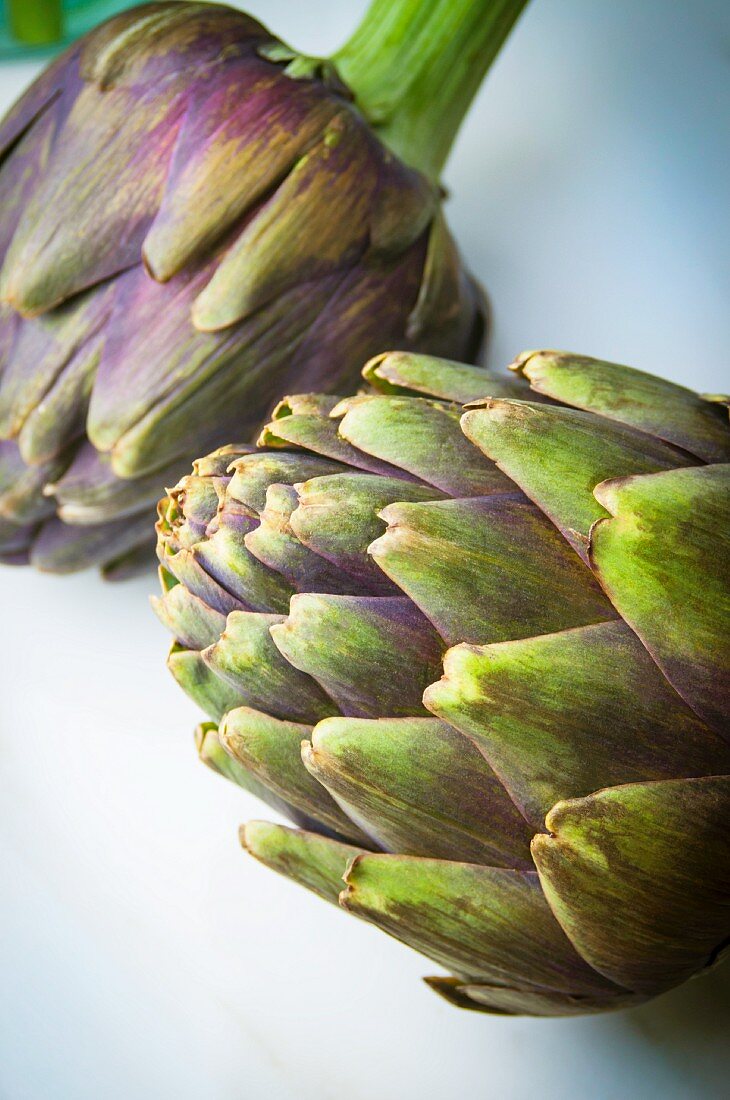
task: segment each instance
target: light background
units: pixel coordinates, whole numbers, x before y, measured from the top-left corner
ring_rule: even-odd
[[[726,1098],[730,1055],[730,966],[629,1014],[564,1022],[498,1018],[457,1012],[429,993],[418,978],[437,969],[388,937],[336,911],[248,859],[237,846],[237,822],[267,811],[198,764],[190,736],[198,715],[163,670],[167,640],[145,603],[154,578],[108,587],[91,575],[62,580],[0,569],[0,1095],[1,1100],[397,1100],[613,1098],[660,1096],[665,1100]],[[449,217],[469,262],[491,291],[497,320],[491,362],[503,364],[524,347],[557,346],[632,363],[704,390],[727,389],[728,197],[730,145],[730,25],[724,0],[534,0],[474,106],[445,176],[453,193]],[[246,6],[299,48],[324,53],[343,39],[365,4],[342,0],[253,0]],[[6,106],[33,75],[34,65],[0,68],[0,98]]]

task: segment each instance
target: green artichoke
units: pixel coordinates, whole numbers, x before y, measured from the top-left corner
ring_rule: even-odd
[[[441,213],[440,169],[469,101],[526,0],[376,0],[362,27],[332,62],[299,56],[249,16],[218,4],[164,2],[135,7],[93,30],[44,71],[0,127],[0,559],[64,573],[95,564],[118,576],[151,557],[153,511],[161,486],[178,480],[194,456],[232,437],[253,435],[285,388],[349,390],[364,359],[389,345],[477,360],[487,324],[482,294],[463,268]]]
[[[411,945],[453,973],[427,982],[456,1005],[492,1012],[560,1016],[634,1005],[711,966],[730,939],[730,645],[727,633],[730,437],[724,403],[632,369],[565,353],[547,351],[523,354],[504,378],[459,364],[399,352],[377,357],[363,371],[369,390],[351,398],[300,395],[281,401],[255,449],[228,447],[202,459],[159,505],[158,548],[163,595],[153,603],[175,638],[168,664],[178,682],[211,718],[197,733],[202,760],[290,817],[301,831],[259,821],[245,827],[242,842],[256,858]]]

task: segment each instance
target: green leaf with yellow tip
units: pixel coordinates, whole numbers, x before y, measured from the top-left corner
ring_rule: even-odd
[[[224,749],[220,739],[217,725],[211,721],[199,724],[195,731],[195,741],[200,760],[215,773],[233,782],[248,792],[270,804],[270,793],[265,785]]]
[[[207,525],[214,519],[225,492],[220,477],[206,476],[188,476],[183,479],[168,496],[176,501],[182,501],[177,515],[172,517],[175,521],[174,541],[177,546],[190,548],[204,535]]]
[[[260,513],[264,510],[269,487],[275,485],[293,485],[317,476],[342,472],[346,468],[342,464],[309,454],[294,452],[263,451],[244,456],[233,463],[232,475],[227,490],[228,496]]]
[[[356,597],[301,593],[291,599],[289,619],[271,628],[272,638],[284,657],[296,668],[310,675],[321,685],[343,713],[354,717],[407,716],[425,713],[421,700],[422,692],[440,668],[442,645],[431,625],[407,599],[399,597]]]
[[[181,645],[190,649],[201,650],[217,641],[226,624],[226,616],[211,608],[179,582],[169,589],[160,597],[151,597],[151,604],[159,620],[170,632]]]
[[[365,473],[351,472],[313,478],[297,486],[298,505],[291,515],[291,529],[302,544],[363,584],[371,594],[393,594],[395,589],[367,553],[368,545],[383,533],[385,525],[378,513],[392,501],[421,501],[439,499],[443,494],[431,487]]]
[[[196,560],[209,576],[229,593],[239,591],[245,594],[245,606],[253,611],[285,613],[293,590],[292,586],[279,574],[267,568],[246,548],[245,535],[256,526],[255,518],[249,521],[234,511],[224,510],[219,514],[219,526],[206,540],[197,544],[193,552]]]
[[[591,562],[612,602],[643,642],[671,683],[700,717],[730,741],[730,592],[727,581],[730,558],[730,463],[608,481],[596,488],[596,498],[611,516],[592,529],[590,550]]]
[[[356,857],[345,874],[346,886],[339,904],[455,972],[462,979],[523,986],[528,989],[599,994],[614,989],[614,984],[594,971],[576,952],[555,919],[543,895],[537,873],[403,855],[367,854]]]
[[[275,811],[289,817],[305,828],[313,824],[308,816],[303,814],[263,782],[225,747],[221,738],[219,728],[215,723],[206,722],[200,724],[195,730],[195,740],[200,761],[217,774],[235,784],[253,796],[260,799]]]
[[[673,986],[710,964],[730,933],[730,774],[625,785],[601,790],[582,799],[559,802],[546,817],[548,833],[536,835],[531,846],[544,892],[554,913],[582,956],[598,971],[619,984],[639,992],[655,993]]]
[[[292,446],[306,449],[323,458],[329,459],[343,465],[380,474],[398,476],[400,471],[395,466],[381,462],[375,458],[359,451],[345,440],[339,433],[337,420],[331,419],[329,415],[339,402],[339,398],[307,394],[291,396],[280,402],[274,411],[272,419],[263,429],[258,440],[259,445],[277,448]],[[408,480],[408,476],[404,471],[402,476]]]
[[[371,545],[370,553],[380,568],[426,614],[448,646],[463,641],[484,643],[560,630],[615,618],[615,613],[592,576],[546,518],[520,492],[483,498],[389,505],[381,514],[388,524],[387,532]]]
[[[432,718],[410,718],[373,720],[335,717],[320,721],[303,747],[301,756],[307,769],[343,807],[350,818],[387,850],[532,869],[529,848],[531,831],[480,753],[453,728]]]
[[[633,427],[681,448],[708,462],[721,462],[730,460],[730,439],[722,409],[686,387],[630,367],[564,352],[542,351],[523,354],[512,367],[528,379],[534,390],[558,401]]]
[[[667,445],[631,428],[600,419],[578,410],[519,401],[493,399],[466,412],[461,421],[465,435],[527,494],[553,522],[581,556],[586,557],[586,542],[592,523],[606,514],[592,493],[595,485],[606,478],[630,474],[639,474],[691,464],[691,460]]]
[[[180,582],[167,570],[161,565],[159,565],[157,571],[158,578],[163,596]]]
[[[170,650],[167,661],[167,665],[175,680],[185,693],[209,716],[218,721],[231,709],[244,702],[237,691],[218,677],[207,667],[198,651],[187,649],[174,642]]]
[[[371,359],[364,367],[362,373],[367,382],[382,393],[418,396],[423,395],[461,404],[489,397],[515,397],[528,396],[528,390],[524,383],[507,374],[501,374],[478,367],[425,355],[399,351],[384,353]]]
[[[299,496],[292,485],[271,484],[266,493],[266,503],[260,515],[259,525],[245,535],[244,542],[247,549],[262,563],[283,576],[293,589],[299,592],[320,591],[339,593],[360,593],[368,590],[351,575],[343,573],[328,560],[322,557],[301,542],[292,529],[291,520],[292,515],[299,505]],[[379,587],[388,582],[381,581]]]
[[[246,706],[230,711],[221,722],[218,733],[219,739],[225,750],[259,780],[263,786],[278,795],[287,805],[295,807],[309,818],[342,837],[370,847],[372,843],[342,811],[325,789],[301,766],[301,744],[311,733],[311,727],[300,723],[281,720]]]
[[[206,455],[195,459],[193,463],[193,474],[202,478],[215,477],[223,477],[234,465],[236,461],[249,454],[256,454],[255,448],[247,444],[227,444]]]
[[[461,430],[458,411],[441,404],[421,398],[384,395],[375,395],[341,404],[335,412],[347,410],[339,425],[339,434],[357,449],[402,469],[450,495],[473,496],[512,491],[513,487],[499,470],[468,442]]]
[[[480,647],[459,645],[445,654],[443,679],[427,688],[423,699],[430,711],[474,739],[533,828],[541,829],[545,815],[557,801],[589,794],[600,787],[638,781],[703,775],[716,770],[730,770],[730,747],[698,718],[668,684],[636,636],[623,622],[617,621]]]
[[[316,893],[326,900],[336,904],[343,886],[343,875],[348,864],[362,849],[311,833],[261,821],[251,821],[240,829],[241,844],[252,856],[272,869],[290,878]]]
[[[312,724],[337,712],[335,706],[314,680],[299,671],[286,661],[274,643],[270,631],[271,626],[285,621],[283,616],[269,614],[237,611],[229,615],[218,637],[201,654],[202,660],[212,673],[231,686],[239,696],[241,703],[257,709],[266,708],[277,718]]]
[[[163,568],[192,593],[210,607],[225,616],[231,611],[245,608],[243,601],[229,591],[205,570],[198,558],[197,550],[199,543],[194,544],[191,550],[185,547],[175,548],[173,540],[158,539],[157,554]]]

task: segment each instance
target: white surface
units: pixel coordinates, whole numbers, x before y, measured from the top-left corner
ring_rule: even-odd
[[[0,1099],[5,1100],[397,1100],[613,1098],[659,1096],[666,1100],[725,1098],[730,1067],[730,966],[638,1010],[610,1017],[565,1021],[508,1020],[458,1012],[439,1001],[417,979],[436,968],[382,934],[346,916],[248,860],[236,845],[237,822],[266,811],[197,763],[190,734],[198,715],[163,671],[167,640],[145,603],[154,578],[113,588],[91,575],[62,580],[0,569]],[[497,320],[493,362],[504,362],[523,347],[560,346],[630,362],[704,389],[727,388],[728,118],[728,26],[721,0],[534,0],[468,120],[448,172],[451,221],[475,270],[490,288]],[[343,38],[361,2],[252,2],[247,6],[300,48],[325,51]],[[21,65],[0,69],[0,98],[8,104],[33,71]]]

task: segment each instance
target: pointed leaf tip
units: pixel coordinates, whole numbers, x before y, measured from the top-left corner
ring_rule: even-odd
[[[252,856],[272,869],[294,880],[334,904],[338,904],[345,869],[350,861],[360,853],[361,849],[312,833],[260,821],[252,821],[242,828],[240,835],[243,846]]]
[[[726,565],[730,558],[730,464],[717,464],[609,480],[597,486],[594,494],[609,515],[591,531],[590,557],[598,578],[619,612],[641,639],[671,683],[696,713],[722,736],[730,741],[730,636],[727,629],[730,599]]]
[[[655,994],[676,985],[712,962],[719,946],[727,940],[730,905],[730,775],[629,784],[601,790],[584,798],[559,802],[546,817],[547,833],[536,834],[532,843],[533,858],[551,908],[579,952],[595,969],[623,987],[647,994]]]

